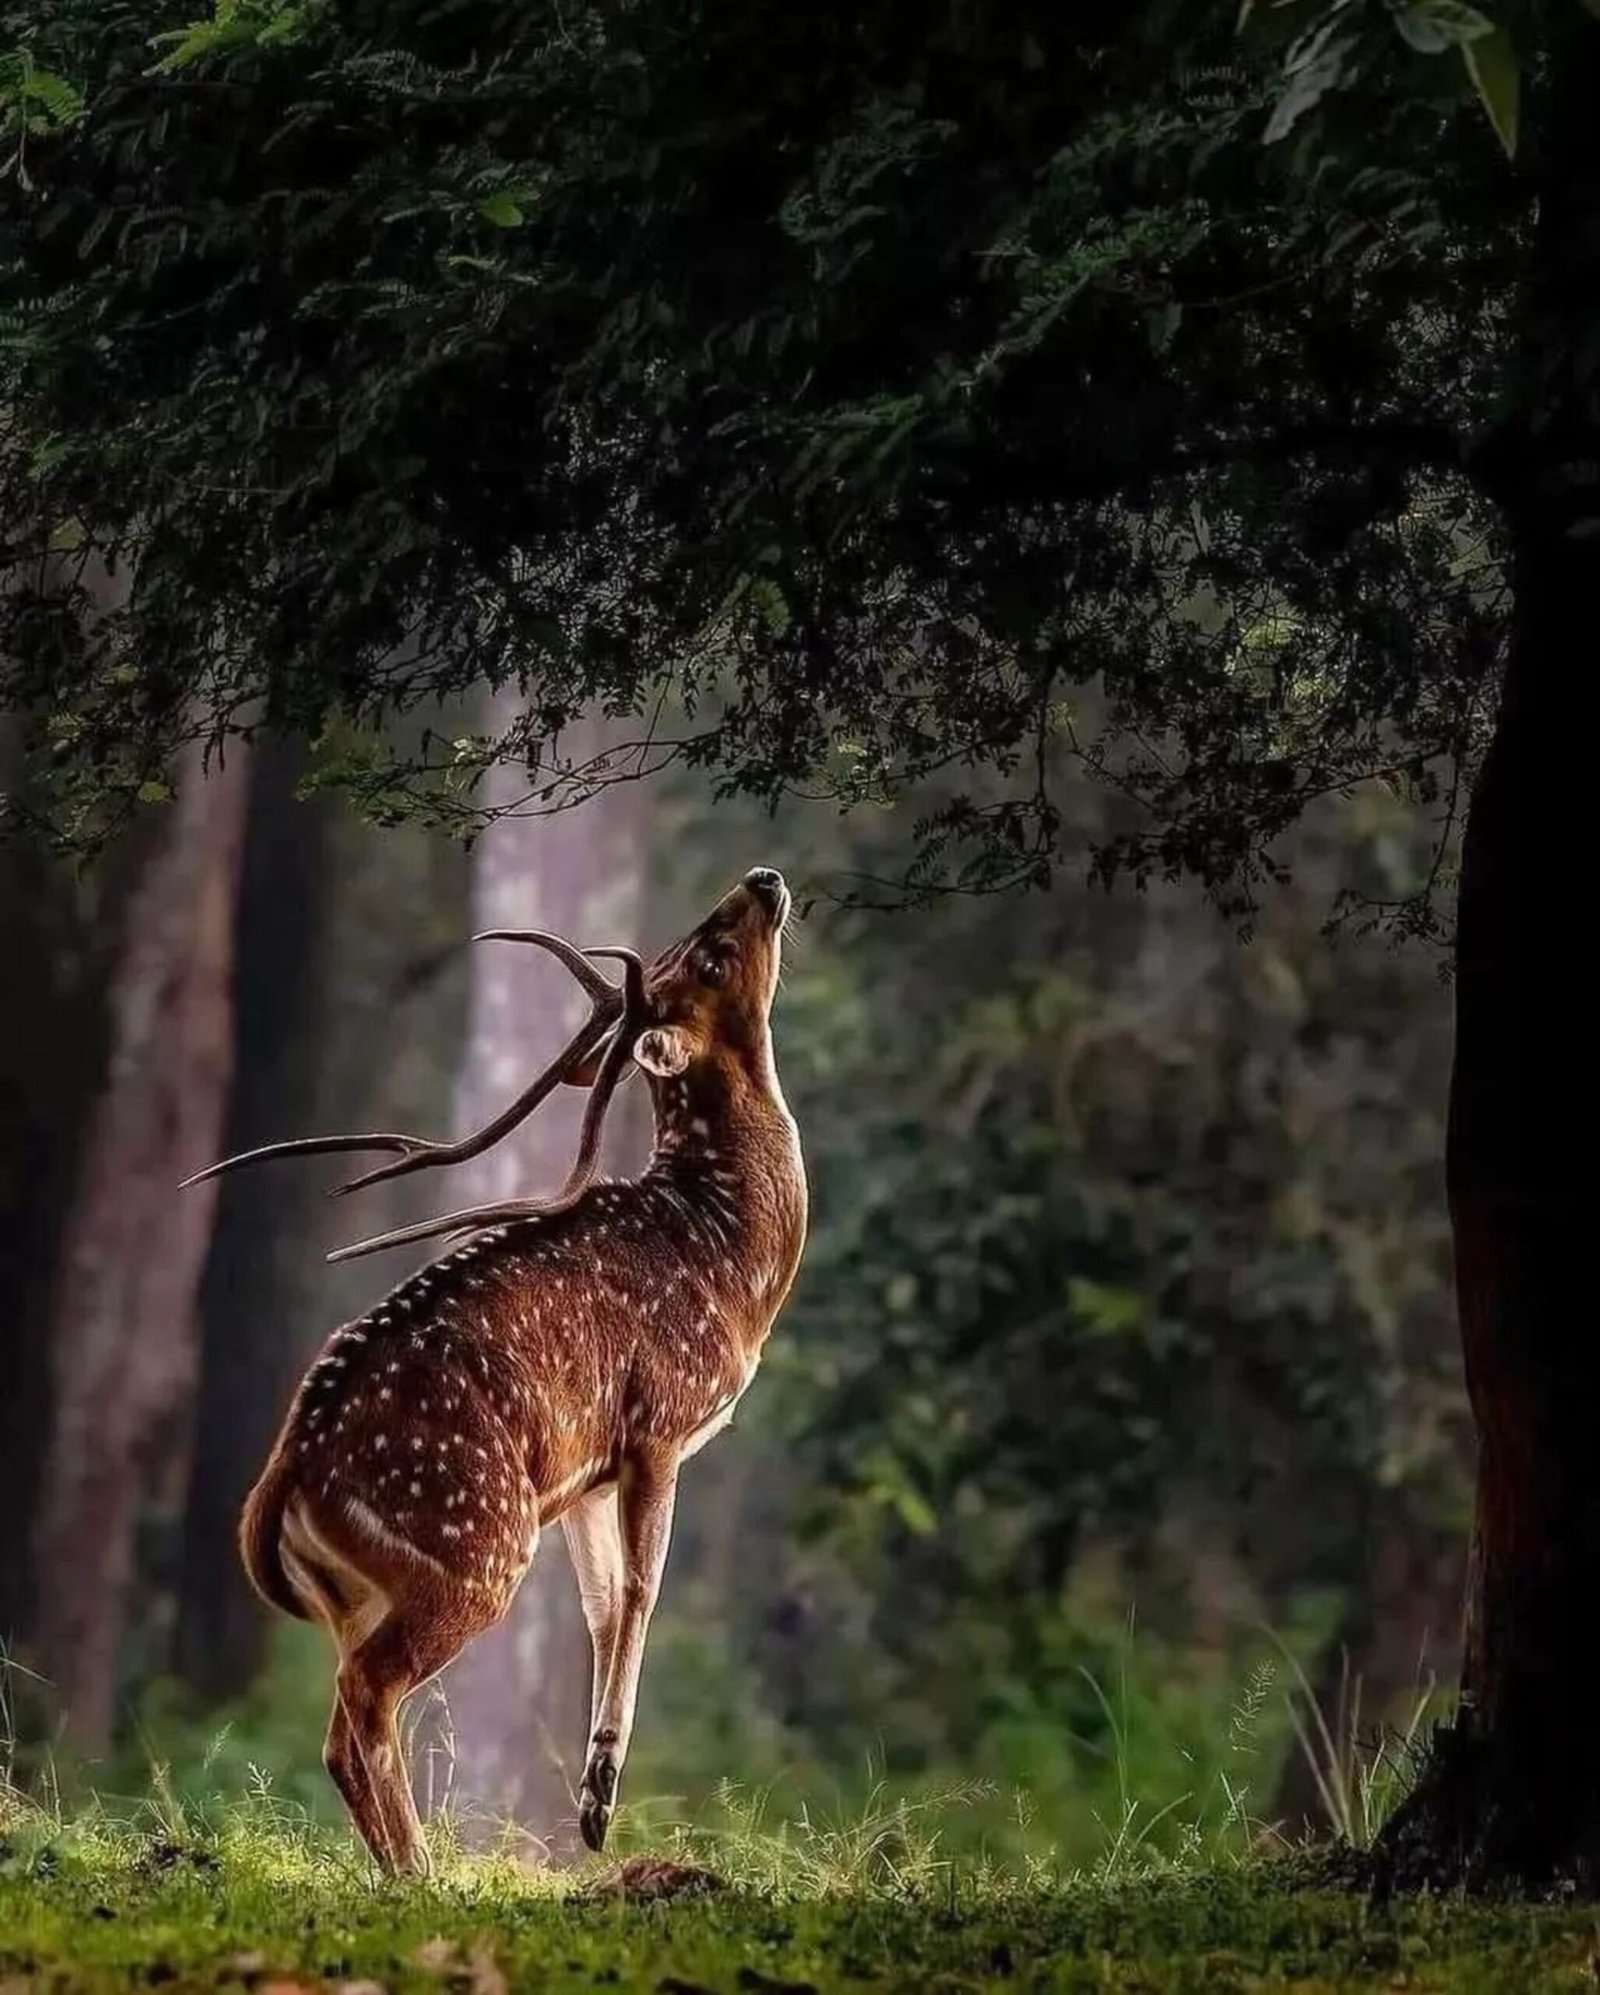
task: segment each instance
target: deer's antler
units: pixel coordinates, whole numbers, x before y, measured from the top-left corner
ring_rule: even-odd
[[[549,951],[570,970],[591,999],[591,1013],[565,1048],[512,1104],[480,1129],[452,1144],[390,1131],[289,1139],[226,1158],[185,1180],[180,1189],[274,1158],[379,1150],[399,1151],[399,1159],[352,1178],[335,1189],[341,1195],[419,1170],[466,1162],[494,1146],[530,1115],[551,1092],[610,1040],[586,1110],[577,1158],[562,1192],[549,1204],[522,1202],[481,1210],[497,1219],[528,1216],[568,1205],[593,1177],[606,1108],[627,1068],[644,1006],[643,966],[634,951],[617,948],[579,949],[559,936],[543,931],[493,930],[474,936],[474,940],[504,939],[530,943]],[[495,1222],[468,1212],[379,1236],[328,1256],[340,1260],[437,1233]],[[592,958],[612,958],[624,963],[623,985],[614,987],[594,966]]]
[[[645,1016],[644,967],[637,953],[625,948],[593,948],[584,954],[618,960],[625,966],[621,991],[593,974],[616,1005],[606,1049],[585,1111],[576,1158],[563,1188],[551,1199],[503,1201],[495,1204],[468,1208],[393,1230],[330,1252],[329,1262],[341,1262],[392,1247],[446,1235],[474,1232],[490,1226],[559,1213],[572,1205],[592,1181],[598,1160],[605,1117],[613,1095],[631,1065],[633,1045]],[[493,931],[494,938],[547,944],[552,939],[534,931]],[[590,1053],[606,1038],[604,1033],[588,1047]],[[567,1048],[570,1056],[583,1034]]]

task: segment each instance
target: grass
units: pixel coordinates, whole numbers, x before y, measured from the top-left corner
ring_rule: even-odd
[[[1173,1857],[1112,1831],[1106,1861],[1068,1873],[1041,1859],[1020,1867],[945,1854],[945,1826],[968,1802],[962,1792],[904,1804],[881,1794],[855,1819],[780,1812],[768,1796],[724,1792],[715,1811],[692,1823],[653,1826],[636,1813],[633,1837],[718,1870],[727,1887],[715,1896],[645,1904],[592,1895],[598,1867],[560,1874],[521,1871],[510,1858],[464,1855],[443,1823],[433,1829],[438,1876],[425,1886],[375,1879],[347,1832],[329,1829],[267,1788],[197,1807],[158,1778],[149,1794],[120,1812],[98,1803],[65,1814],[56,1801],[0,1790],[0,1995],[144,1989],[253,1991],[253,1995],[508,1995],[512,1989],[649,1991],[649,1995],[833,1995],[834,1991],[1094,1990],[1123,1995],[1178,1991],[1451,1991],[1451,1995],[1594,1988],[1600,1959],[1600,1926],[1589,1908],[1489,1907],[1423,1899],[1378,1910],[1340,1883],[1338,1862],[1304,1852],[1267,1858],[1245,1836]]]
[[[724,1886],[711,1896],[645,1904],[602,1891],[604,1865],[557,1873],[520,1869],[512,1854],[467,1854],[449,1817],[430,1826],[437,1876],[426,1886],[377,1879],[346,1829],[327,1820],[320,1784],[273,1783],[239,1733],[216,1734],[197,1763],[149,1769],[136,1799],[64,1798],[47,1760],[24,1777],[8,1749],[5,1669],[0,1668],[0,1995],[169,1989],[264,1995],[483,1995],[601,1989],[665,1995],[845,1995],[845,1991],[1102,1990],[1117,1995],[1186,1991],[1440,1991],[1440,1995],[1592,1989],[1600,1982],[1600,1922],[1587,1907],[1484,1906],[1424,1899],[1375,1909],[1354,1885],[1350,1857],[1288,1848],[1259,1821],[1260,1742],[1283,1679],[1264,1663],[1251,1671],[1203,1751],[1154,1752],[1149,1714],[1123,1666],[1103,1685],[1081,1672],[1102,1740],[1092,1796],[1095,1841],[1048,1842],[1017,1800],[1012,1834],[992,1833],[1006,1795],[972,1782],[893,1793],[880,1775],[826,1807],[792,1788],[721,1786],[698,1808],[657,1801],[623,1809],[615,1833],[621,1852],[648,1850],[715,1872]],[[1324,1714],[1287,1653],[1296,1729],[1330,1823],[1350,1849],[1365,1846],[1403,1787],[1428,1702],[1421,1692],[1408,1728],[1364,1742],[1357,1685]]]
[[[1374,1725],[1353,1694],[1323,1720],[1300,1670],[1326,1637],[1311,1628],[1242,1631],[1229,1648],[1200,1656],[1136,1627],[1124,1612],[1078,1598],[1043,1635],[1029,1675],[995,1665],[974,1676],[972,1721],[955,1736],[901,1687],[854,1681],[848,1738],[780,1725],[754,1694],[749,1660],[716,1639],[715,1607],[686,1623],[669,1612],[654,1633],[627,1794],[674,1797],[635,1814],[655,1826],[708,1813],[731,1831],[716,1778],[738,1768],[745,1811],[763,1794],[766,1820],[803,1819],[845,1836],[851,1824],[876,1817],[887,1784],[925,1821],[938,1817],[940,1847],[951,1856],[1090,1870],[1111,1882],[1158,1860],[1208,1861],[1248,1843],[1272,1804],[1287,1757],[1308,1754],[1327,1821],[1359,1846],[1368,1840],[1406,1758],[1397,1738],[1387,1761],[1370,1755]],[[277,1628],[267,1667],[244,1698],[225,1709],[192,1707],[175,1684],[149,1683],[131,1715],[124,1752],[88,1768],[57,1767],[37,1742],[18,1762],[30,1785],[59,1776],[69,1796],[91,1784],[125,1794],[144,1791],[153,1762],[170,1768],[171,1784],[187,1801],[248,1790],[264,1771],[275,1790],[332,1827],[344,1818],[319,1761],[330,1681],[322,1634],[296,1624]],[[416,1768],[419,1789],[437,1798],[451,1776],[430,1760]],[[28,1728],[35,1743],[52,1732],[47,1705]],[[819,1709],[838,1709],[838,1687],[819,1693]],[[1419,1695],[1405,1730],[1428,1708]]]
[[[1007,1876],[930,1860],[881,1862],[882,1823],[843,1847],[792,1834],[805,1861],[788,1873],[732,1836],[721,1853],[732,1888],[714,1898],[642,1905],[583,1899],[581,1881],[522,1875],[506,1862],[448,1856],[429,1886],[400,1886],[372,1880],[347,1838],[305,1825],[258,1797],[176,1843],[159,1821],[121,1823],[95,1813],[55,1825],[41,1813],[0,1835],[0,1988],[8,1995],[74,1989],[254,1990],[260,1995],[319,1989],[365,1995],[506,1995],[509,1989],[650,1991],[650,1995],[807,1995],[807,1991],[1103,1990],[1107,1991],[1342,1990],[1556,1991],[1594,1986],[1597,1922],[1584,1910],[1476,1907],[1426,1901],[1375,1912],[1357,1895],[1328,1888],[1302,1860],[1156,1873],[1118,1884],[1087,1877]]]
[[[1331,1709],[1318,1699],[1297,1658],[1284,1651],[1294,1688],[1286,1706],[1298,1751],[1310,1769],[1325,1823],[1337,1839],[1355,1849],[1370,1849],[1385,1819],[1407,1788],[1422,1755],[1431,1725],[1447,1713],[1435,1679],[1419,1677],[1401,1727],[1367,1729],[1363,1723],[1362,1686],[1345,1659]]]

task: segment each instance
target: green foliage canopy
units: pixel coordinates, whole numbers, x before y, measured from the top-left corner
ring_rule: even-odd
[[[1247,890],[1272,842],[1312,798],[1377,773],[1427,794],[1471,753],[1501,639],[1498,550],[1483,492],[1503,387],[1521,205],[1486,120],[1387,61],[1270,146],[1286,38],[1326,9],[1263,9],[1263,46],[1240,45],[1225,10],[1144,5],[728,10],[657,0],[623,10],[457,0],[224,8],[197,30],[187,0],[115,9],[50,0],[21,39],[43,71],[73,79],[87,114],[33,119],[0,234],[5,313],[0,560],[13,577],[0,634],[0,700],[35,717],[51,822],[81,840],[160,783],[176,740],[274,725],[314,740],[321,779],[346,783],[379,818],[417,809],[471,826],[471,781],[494,752],[526,757],[534,808],[682,754],[766,801],[797,788],[856,801],[947,769],[998,768],[1001,791],[948,785],[918,864],[984,886],[1046,875],[1063,831],[1047,770],[1063,747],[1142,803],[1101,857],[1139,870],[1189,868]],[[527,721],[498,745],[434,728],[397,755],[378,730],[485,681],[524,685]],[[639,754],[585,770],[561,761],[561,725],[592,703],[641,716]],[[74,586],[91,550],[131,578],[126,605],[86,620]],[[1074,690],[1097,680],[1105,698],[1088,730]]]

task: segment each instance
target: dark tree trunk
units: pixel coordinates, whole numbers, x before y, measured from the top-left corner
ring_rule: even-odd
[[[170,1479],[194,1376],[197,1342],[196,1299],[210,1232],[210,1188],[179,1195],[178,1181],[215,1154],[223,1124],[232,1056],[231,977],[237,862],[244,816],[243,757],[207,778],[195,759],[180,775],[177,799],[154,829],[137,883],[128,897],[110,999],[110,1045],[61,1242],[52,1308],[52,1419],[33,1545],[33,1650],[62,1703],[69,1737],[83,1749],[101,1748],[111,1737],[125,1630],[135,1607],[136,1539],[143,1500]]]
[[[1456,1050],[1448,1147],[1449,1188],[1466,1377],[1480,1444],[1460,1712],[1379,1848],[1380,1885],[1539,1888],[1561,1879],[1600,1890],[1600,1727],[1593,1714],[1594,1588],[1600,1569],[1600,1340],[1590,1319],[1587,1229],[1591,1223],[1593,973],[1582,970],[1594,838],[1596,482],[1600,464],[1592,335],[1600,319],[1600,152],[1591,133],[1600,94],[1600,23],[1577,7],[1548,12],[1554,48],[1532,124],[1540,198],[1524,330],[1537,406],[1509,473],[1515,607],[1508,667],[1495,737],[1477,788],[1465,842],[1459,916]]]
[[[61,1212],[70,1193],[82,1123],[99,1072],[104,1020],[94,930],[69,873],[34,842],[0,843],[0,932],[8,956],[0,982],[0,1345],[0,1648],[20,1644],[31,1612],[30,1544],[43,1461],[50,1392],[48,1320],[49,1282]],[[0,715],[0,794],[18,794],[25,782],[20,731]]]
[[[285,1169],[222,1181],[202,1293],[203,1346],[178,1587],[176,1664],[180,1677],[204,1699],[218,1700],[241,1693],[261,1664],[269,1623],[243,1576],[235,1543],[240,1506],[271,1444],[299,1368],[306,1336],[308,1239],[314,1238],[324,1191],[313,1172]],[[320,1069],[317,1038],[318,958],[313,935],[323,903],[329,842],[327,814],[293,794],[301,758],[285,745],[268,743],[256,755],[240,894],[236,1022],[237,1072],[223,1149],[235,1153],[314,1124]]]

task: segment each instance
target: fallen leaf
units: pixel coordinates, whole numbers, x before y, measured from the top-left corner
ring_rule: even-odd
[[[704,1897],[726,1889],[726,1880],[709,1870],[664,1858],[642,1855],[631,1858],[597,1876],[584,1894],[590,1898],[619,1897],[637,1901],[648,1901],[684,1897]]]

